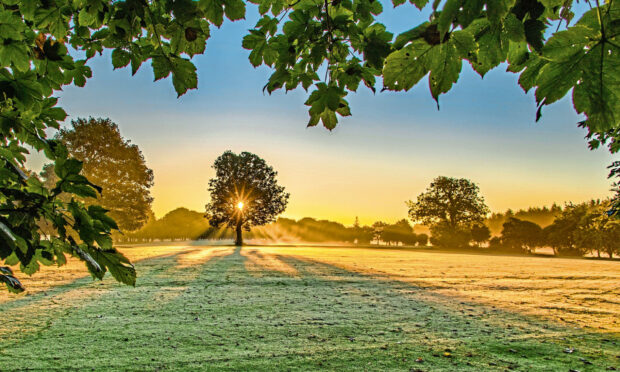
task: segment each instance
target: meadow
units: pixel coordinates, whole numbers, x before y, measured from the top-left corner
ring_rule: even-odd
[[[135,288],[121,285],[109,278],[93,282],[80,262],[73,261],[61,268],[47,268],[22,282],[29,290],[21,296],[0,292],[0,370],[96,370],[310,370],[320,368],[330,370],[476,371],[513,370],[595,371],[620,369],[620,262],[601,260],[466,254],[409,249],[325,247],[251,247],[188,245],[126,247],[120,249],[135,263],[140,277]]]

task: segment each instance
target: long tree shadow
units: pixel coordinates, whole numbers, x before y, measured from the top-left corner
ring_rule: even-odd
[[[296,276],[265,267],[263,275],[254,275],[247,268],[249,258],[245,248],[235,248],[230,254],[217,256],[193,266],[178,266],[178,257],[148,263],[157,267],[142,275],[141,285],[136,288],[115,287],[81,307],[71,309],[37,334],[29,334],[16,342],[0,340],[0,364],[9,370],[29,369],[48,370],[84,369],[105,370],[305,370],[321,368],[335,370],[503,370],[507,369],[598,370],[614,365],[618,339],[601,340],[600,336],[535,321],[527,317],[473,304],[437,297],[425,290],[402,282],[385,280],[352,272],[327,264],[285,256],[269,256],[295,269]],[[161,298],[162,292],[174,289],[178,292],[174,298]]]

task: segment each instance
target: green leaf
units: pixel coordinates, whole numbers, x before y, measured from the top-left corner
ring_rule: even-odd
[[[174,66],[172,71],[172,75],[173,85],[177,93],[178,97],[186,93],[188,89],[193,89],[197,88],[197,78],[196,67],[188,60],[180,58],[174,59]]]
[[[462,61],[458,52],[453,43],[445,43],[431,49],[425,59],[428,67],[430,69],[429,84],[432,96],[437,101],[440,94],[448,92],[452,86],[458,79],[462,65]]]
[[[112,62],[114,69],[121,68],[126,66],[130,63],[131,59],[131,54],[127,51],[123,49],[119,48],[117,48],[113,50],[112,55]]]
[[[159,80],[168,76],[172,70],[172,66],[170,62],[167,57],[161,56],[157,56],[152,58],[152,62],[151,64],[153,69],[154,77],[155,81]]]
[[[516,17],[513,13],[509,13],[504,20],[504,28],[510,40],[517,42],[522,41],[526,41],[525,33],[525,29],[523,23],[518,19]]]
[[[220,0],[199,0],[199,6],[205,13],[206,18],[210,21],[215,25],[219,27],[223,22],[223,13],[224,15],[223,2]]]
[[[576,25],[566,30],[555,33],[547,42],[542,49],[542,57],[551,61],[561,62],[569,60],[573,58],[578,54],[582,54],[587,45],[591,43],[591,41],[600,38],[600,34],[589,28],[582,25]]]
[[[233,21],[245,18],[245,4],[243,0],[224,0],[224,10],[226,17]]]
[[[545,101],[545,104],[550,104],[562,98],[576,83],[582,77],[582,71],[580,68],[581,58],[574,58],[576,60],[558,63],[549,63],[542,67],[538,75],[536,82],[537,87],[535,95],[538,103]]]
[[[79,160],[72,158],[68,158],[70,159],[57,160],[54,167],[54,171],[59,178],[64,179],[71,175],[75,175],[79,174],[82,169],[83,163]]]
[[[429,69],[425,64],[423,60],[426,53],[433,47],[422,40],[416,40],[400,50],[391,53],[386,59],[383,71],[383,79],[385,89],[398,91],[402,90],[406,91],[410,89],[416,84],[428,73]]]
[[[437,24],[437,28],[440,34],[440,39],[442,39],[445,34],[450,28],[455,18],[461,4],[461,0],[446,0],[444,6],[439,15]]]

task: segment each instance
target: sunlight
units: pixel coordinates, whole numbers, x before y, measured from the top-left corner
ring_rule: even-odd
[[[239,201],[237,205],[237,207],[239,210],[243,210],[244,206],[244,203],[241,201]]]

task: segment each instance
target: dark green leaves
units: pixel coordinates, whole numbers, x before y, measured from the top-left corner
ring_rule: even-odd
[[[10,267],[0,267],[0,281],[5,283],[10,292],[17,293],[23,292],[25,289],[21,283],[18,279],[14,277],[13,273]]]
[[[319,83],[316,90],[312,92],[305,104],[310,107],[309,114],[311,115],[307,126],[316,126],[320,120],[324,127],[330,130],[334,129],[338,121],[336,114],[343,116],[350,116],[351,114],[347,103],[343,98],[346,94],[343,89],[333,86],[329,86],[324,83]]]
[[[429,85],[433,98],[437,101],[440,94],[448,92],[459,77],[462,65],[462,59],[467,58],[470,53],[475,53],[477,45],[472,34],[467,31],[456,31],[450,34],[446,42],[435,45],[431,45],[422,38],[415,40],[397,52],[392,53],[386,61],[383,73],[385,89],[394,90],[409,90],[430,71]]]
[[[121,68],[126,66],[130,63],[131,59],[131,54],[125,50],[124,50],[120,48],[116,48],[112,53],[112,63],[115,69],[117,68]]]

